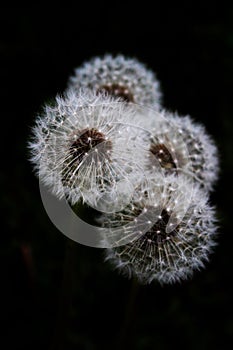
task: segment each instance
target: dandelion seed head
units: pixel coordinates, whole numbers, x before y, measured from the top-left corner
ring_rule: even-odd
[[[193,187],[184,179],[175,178],[179,182],[177,190],[171,195],[168,185],[162,189],[151,184],[150,192],[156,191],[153,197],[157,197],[158,205],[156,210],[151,200],[152,196],[145,197],[140,201],[135,201],[133,210],[126,208],[119,219],[117,212],[114,216],[105,217],[103,226],[106,228],[105,239],[111,236],[111,224],[127,227],[127,234],[131,235],[132,239],[130,243],[106,249],[106,260],[110,261],[112,265],[128,277],[135,275],[141,283],[147,284],[153,281],[157,281],[162,284],[178,282],[191,277],[194,271],[204,267],[204,263],[208,261],[212,248],[215,244],[216,231],[214,211],[209,205],[206,193],[197,186]],[[161,197],[161,192],[166,193],[166,197]],[[141,232],[141,235],[135,233],[137,230]],[[187,195],[187,189],[189,194],[189,201]],[[137,219],[137,224],[135,224],[135,216]],[[167,232],[168,226],[172,228]],[[146,213],[143,208],[147,209]]]
[[[211,191],[218,177],[219,169],[217,149],[212,139],[207,133],[205,129],[202,125],[195,122],[188,116],[184,117],[163,110],[155,113],[149,118],[141,119],[141,124],[144,123],[151,132],[150,138],[148,138],[148,158],[147,169],[154,171],[162,171],[165,176],[172,174],[183,174],[192,179],[207,191]],[[138,117],[137,122],[140,124]]]
[[[77,90],[77,91],[81,88],[89,88],[99,93],[105,92],[110,95],[121,99],[127,102],[132,102],[147,106],[152,106],[157,109],[159,108],[161,97],[160,84],[153,72],[146,68],[146,66],[133,58],[128,58],[121,55],[114,57],[110,55],[106,55],[102,58],[98,57],[94,58],[88,62],[85,62],[81,67],[76,69],[74,76],[70,77],[69,86]]]
[[[86,90],[80,91],[78,95],[74,90],[69,90],[64,97],[57,97],[56,102],[53,106],[46,106],[43,115],[37,118],[36,126],[33,131],[33,140],[30,144],[31,154],[31,160],[44,183],[49,186],[54,194],[60,198],[66,197],[73,205],[81,199],[92,206],[109,205],[114,206],[127,199],[132,190],[132,183],[141,176],[141,171],[137,163],[137,155],[140,144],[135,141],[135,132],[127,127],[127,121],[131,119],[135,112],[133,106],[104,94],[97,96],[94,91]]]

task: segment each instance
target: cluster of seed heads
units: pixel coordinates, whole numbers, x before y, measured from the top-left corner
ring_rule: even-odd
[[[75,70],[75,74],[69,80],[68,87],[63,96],[57,97],[53,106],[46,106],[42,115],[37,117],[30,145],[32,162],[39,176],[57,197],[67,199],[71,205],[82,202],[99,211],[98,219],[103,245],[109,247],[105,250],[107,259],[128,277],[135,276],[143,283],[149,283],[157,279],[161,284],[175,282],[189,277],[196,270],[204,266],[215,243],[216,230],[214,209],[208,203],[209,192],[212,191],[218,175],[218,163],[217,150],[214,142],[203,126],[195,122],[188,116],[181,116],[167,111],[162,107],[160,85],[154,73],[135,59],[108,55],[101,58],[97,57]]]

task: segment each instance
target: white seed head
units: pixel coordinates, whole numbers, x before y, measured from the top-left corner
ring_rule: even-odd
[[[219,167],[218,160],[218,154],[217,149],[213,140],[208,134],[205,129],[201,124],[195,122],[188,116],[183,117],[163,110],[159,112],[149,112],[150,116],[146,118],[141,118],[136,115],[136,123],[144,127],[150,131],[150,136],[147,136],[147,147],[149,154],[147,167],[149,171],[163,171],[165,176],[176,173],[176,175],[183,174],[197,182],[201,187],[208,191],[213,190],[213,186],[218,178]]]
[[[119,97],[128,102],[134,102],[141,105],[148,106],[152,106],[156,109],[159,108],[161,97],[160,84],[155,75],[152,71],[147,69],[144,64],[140,63],[135,58],[128,58],[121,55],[114,57],[110,55],[106,55],[102,58],[98,57],[94,58],[88,62],[85,62],[81,67],[76,69],[74,76],[70,77],[69,86],[73,88],[77,91],[81,88],[89,88],[98,92],[100,91],[104,91],[115,97]]]
[[[104,239],[111,242],[112,240],[112,232],[115,233],[117,226],[122,233],[119,242],[119,246],[106,249],[106,260],[108,260],[125,275],[129,277],[136,276],[141,283],[148,284],[155,280],[163,284],[177,282],[186,279],[192,275],[194,271],[204,267],[204,263],[208,260],[210,252],[215,244],[216,228],[215,223],[214,210],[209,206],[206,193],[197,186],[191,187],[191,184],[184,179],[172,177],[176,184],[176,190],[172,193],[168,183],[158,186],[157,182],[152,181],[147,189],[144,186],[144,198],[135,193],[132,206],[127,206],[124,211],[110,215],[105,215],[102,219],[102,223],[105,228],[104,233]],[[126,235],[132,238],[131,242],[121,245]],[[166,194],[161,197],[161,193]],[[155,202],[156,197],[156,207],[154,206]],[[143,199],[138,200],[139,197]]]
[[[135,112],[133,106],[104,94],[97,95],[91,91],[80,91],[79,93],[69,90],[64,98],[58,97],[54,106],[46,106],[43,115],[38,117],[33,132],[33,138],[29,146],[31,150],[31,159],[43,182],[51,188],[53,193],[60,198],[65,196],[73,205],[80,199],[96,207],[100,202],[103,207],[105,202],[114,206],[118,201],[122,202],[130,195],[133,189],[132,184],[140,179],[141,171],[137,163],[137,156],[140,146],[138,131],[127,124]]]

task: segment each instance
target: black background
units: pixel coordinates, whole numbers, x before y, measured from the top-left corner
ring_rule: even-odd
[[[1,332],[0,345],[2,349],[67,349],[169,349],[176,346],[192,349],[231,349],[233,339],[232,288],[232,169],[233,107],[232,103],[233,67],[233,7],[222,2],[218,6],[211,2],[186,2],[172,5],[156,3],[153,9],[144,3],[128,5],[117,3],[98,4],[94,6],[53,9],[5,8],[0,11],[0,27],[1,141],[1,202],[2,222],[0,251],[1,257],[0,271],[1,291],[0,308]],[[67,80],[76,67],[92,57],[106,53],[120,53],[137,58],[157,73],[164,96],[164,107],[182,114],[189,114],[198,121],[204,124],[217,143],[221,157],[221,176],[210,202],[217,206],[219,232],[218,245],[205,270],[195,273],[192,279],[181,284],[162,287],[155,283],[149,286],[131,287],[131,282],[115,273],[108,264],[103,262],[103,250],[77,245],[68,245],[68,252],[71,251],[68,273],[63,284],[63,263],[68,239],[54,228],[43,208],[39,193],[38,183],[28,159],[27,143],[34,120],[42,105],[66,88]]]

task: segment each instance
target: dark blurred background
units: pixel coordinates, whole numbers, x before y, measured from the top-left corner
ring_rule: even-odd
[[[173,346],[191,349],[232,349],[233,332],[232,287],[233,252],[232,211],[233,146],[233,109],[232,98],[233,76],[233,6],[221,1],[218,6],[211,2],[188,1],[169,5],[157,2],[152,9],[143,3],[129,5],[117,3],[98,4],[80,8],[73,7],[50,10],[46,8],[1,8],[0,21],[1,148],[1,204],[2,220],[0,252],[1,257],[0,272],[1,293],[0,306],[1,333],[0,342],[1,349],[114,349],[169,349]],[[103,263],[103,250],[72,244],[53,225],[47,216],[40,199],[38,183],[28,159],[27,143],[34,120],[42,105],[66,88],[67,80],[77,66],[94,56],[107,53],[120,53],[137,58],[157,73],[164,95],[164,107],[182,114],[189,114],[204,125],[217,142],[221,156],[221,176],[210,202],[217,206],[219,232],[218,245],[205,270],[195,273],[192,279],[181,284],[162,287],[155,283],[149,286],[138,287],[114,271],[107,263]]]

